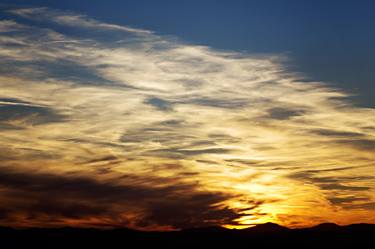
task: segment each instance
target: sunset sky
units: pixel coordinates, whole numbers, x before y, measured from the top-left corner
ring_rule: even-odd
[[[236,1],[138,1],[19,1],[0,1],[0,225],[18,227],[53,227],[68,226],[105,228],[124,227],[146,230],[166,230],[219,225],[231,228],[242,228],[266,222],[273,222],[290,227],[305,227],[324,222],[343,224],[375,222],[375,53],[374,4],[368,1]]]

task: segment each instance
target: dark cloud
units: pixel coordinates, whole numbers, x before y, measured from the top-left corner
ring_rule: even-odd
[[[343,171],[352,169],[362,167],[360,166],[349,166],[345,167],[339,167],[324,169],[307,170],[303,172],[310,174],[311,173],[313,173],[328,172],[332,172]]]
[[[371,210],[375,210],[375,202],[371,202],[371,199],[368,197],[361,197],[355,196],[350,196],[340,197],[334,196],[330,196],[326,198],[334,205],[342,207],[342,208],[351,210],[352,209],[360,209]]]
[[[306,113],[305,112],[304,110],[298,110],[290,108],[282,107],[274,107],[276,108],[271,108],[267,110],[268,114],[265,116],[263,117],[267,118],[279,120],[285,120],[289,119],[293,117],[300,116]]]
[[[119,159],[115,156],[112,155],[106,156],[99,158],[92,159],[84,163],[88,163],[88,164],[90,163],[105,162],[118,160]]]
[[[175,179],[141,178],[129,175],[124,175],[119,179],[113,179],[105,181],[97,181],[87,177],[71,175],[67,176],[42,173],[30,173],[15,171],[2,167],[0,173],[0,185],[3,194],[0,199],[1,206],[7,207],[0,219],[10,219],[15,214],[23,214],[31,220],[39,220],[43,217],[49,217],[61,221],[67,218],[81,219],[91,217],[113,219],[114,227],[120,214],[136,207],[143,211],[136,219],[141,227],[169,225],[179,228],[196,226],[215,225],[231,222],[242,216],[236,211],[224,206],[218,206],[217,204],[234,196],[216,192],[199,191],[196,185],[175,183]],[[153,182],[152,187],[147,185]]]
[[[77,144],[89,144],[96,145],[102,147],[110,147],[122,149],[127,150],[129,149],[129,146],[120,144],[114,142],[98,141],[94,139],[89,139],[75,138],[71,138],[67,139],[63,138],[59,140],[61,141],[65,141]]]
[[[366,197],[346,196],[348,197],[328,197],[327,199],[334,205],[343,205],[352,204],[353,202],[362,201],[367,201],[370,199]]]
[[[9,103],[0,103],[0,124],[7,126],[8,125],[15,126],[7,123],[8,122],[19,120],[22,120],[22,122],[31,125],[37,125],[55,122],[61,122],[65,120],[65,116],[58,113],[54,110],[48,107],[39,106],[31,105],[26,105],[26,103],[21,101],[17,102],[16,103],[17,99],[7,99]],[[17,126],[13,128],[18,128]]]
[[[218,162],[210,160],[205,160],[197,159],[199,160],[195,160],[195,161],[200,163],[211,164],[215,165],[219,163]]]
[[[187,139],[194,139],[195,137],[191,135],[184,134],[176,130],[171,130],[166,127],[165,128],[161,127],[156,127],[152,128],[147,128],[134,130],[130,131],[123,135],[121,137],[119,141],[123,143],[141,143],[149,141],[156,142],[163,144],[172,144],[183,141]]]
[[[300,167],[291,166],[281,167],[276,167],[274,166],[278,166],[281,164],[286,164],[290,162],[284,161],[276,161],[258,160],[250,159],[236,158],[232,158],[230,159],[225,159],[226,162],[231,163],[237,164],[245,166],[267,167],[272,167],[272,170],[283,170],[287,169],[290,170],[295,169],[299,169]]]
[[[28,206],[28,214],[29,218],[38,218],[38,216],[48,215],[52,217],[76,219],[93,216],[93,217],[102,215],[108,213],[110,210],[107,205],[99,204],[92,205],[92,203],[76,200],[72,201],[68,200],[62,200],[49,198],[45,199],[41,198],[36,200],[36,201]]]
[[[305,171],[303,172],[294,173],[289,175],[290,178],[306,182],[312,183],[316,185],[320,188],[324,190],[350,191],[362,191],[369,190],[369,187],[361,186],[345,185],[348,184],[353,184],[354,181],[357,184],[358,181],[369,180],[375,179],[371,176],[339,176],[335,177],[317,176],[313,172]]]
[[[355,132],[351,132],[335,130],[325,129],[314,129],[316,130],[312,130],[311,133],[323,136],[334,137],[358,137],[363,136],[363,134]]]
[[[355,149],[362,151],[374,151],[375,149],[375,140],[365,138],[365,135],[359,132],[352,132],[339,130],[325,129],[315,129],[310,131],[310,133],[321,136],[333,138],[335,138],[329,142],[335,145],[340,145],[349,146]]]
[[[0,121],[0,130],[20,130],[23,128],[21,127],[10,124],[2,123]]]
[[[242,216],[241,213],[250,211],[257,214],[259,213],[256,209],[265,203],[264,201],[248,199],[240,201],[249,205],[248,207],[235,210],[235,211],[227,207],[214,208],[212,207],[207,207],[207,200],[213,203],[220,201],[216,196],[202,194],[195,196],[185,203],[184,209],[179,209],[179,206],[175,206],[176,203],[165,202],[164,205],[153,208],[153,214],[158,214],[158,216],[148,216],[146,220],[153,221],[159,224],[172,224],[176,227],[186,228],[193,227],[213,226],[214,225],[227,224],[238,225],[239,223],[234,221]],[[178,215],[179,219],[175,219]],[[169,212],[165,211],[172,210]]]
[[[0,98],[0,102],[10,103],[19,104],[31,104],[33,103],[25,101],[15,98]]]
[[[241,141],[241,138],[238,138],[227,134],[221,133],[211,133],[213,134],[209,134],[208,137],[215,141],[219,142],[230,143],[236,143]]]
[[[331,183],[333,184],[319,184],[319,187],[324,190],[340,190],[357,191],[362,191],[371,189],[369,187],[357,186],[349,186],[341,184]]]
[[[240,99],[230,99],[230,100],[210,98],[189,98],[185,100],[173,101],[168,101],[160,98],[154,97],[153,97],[146,100],[145,103],[151,105],[160,110],[165,111],[169,111],[173,109],[173,105],[179,104],[182,105],[194,105],[212,107],[219,108],[223,108],[230,109],[234,108],[236,109],[244,107],[248,105],[248,100]]]
[[[370,180],[375,178],[372,176],[331,176],[333,177],[325,176],[316,176],[315,173],[324,172],[326,171],[324,170],[307,170],[309,171],[304,171],[293,173],[288,176],[294,179],[307,180],[311,180],[315,182],[322,183],[333,183],[345,181],[351,181]],[[335,169],[327,169],[327,171],[332,171]],[[339,171],[342,169],[340,168],[337,170]]]
[[[183,125],[184,123],[184,121],[183,120],[175,119],[169,119],[171,120],[167,120],[160,122],[157,124],[156,125],[160,126],[175,127],[179,127]]]
[[[235,158],[231,159],[225,159],[226,162],[237,163],[245,165],[258,165],[262,163],[263,162],[258,160],[244,159]]]
[[[326,171],[322,170],[313,170],[295,173],[289,176],[292,178],[302,181],[311,183],[317,186],[321,189],[325,191],[325,196],[328,201],[334,206],[338,206],[345,209],[371,209],[371,206],[359,204],[358,202],[362,202],[369,201],[369,198],[364,194],[372,188],[365,186],[358,186],[358,182],[375,179],[371,176],[338,176],[334,177],[320,176],[315,175],[321,172],[331,172],[345,170],[352,167],[343,167],[341,168],[327,169]]]
[[[187,157],[192,156],[207,154],[228,154],[234,151],[233,149],[219,148],[196,149],[194,149],[174,148],[168,148],[164,149],[160,149],[148,151],[146,154],[148,155],[159,156],[167,157],[172,158],[183,158]]]
[[[242,215],[227,207],[223,207],[217,208],[210,206],[210,203],[216,203],[220,202],[221,197],[208,194],[203,194],[201,195],[196,195],[185,199],[181,199],[182,203],[166,200],[158,205],[151,206],[150,215],[146,216],[139,225],[143,226],[152,224],[169,225],[180,228],[200,227],[217,225],[230,223],[242,216]]]
[[[4,147],[0,145],[0,160],[2,164],[1,166],[3,166],[7,161],[20,160],[25,160],[29,162],[33,161],[34,160],[41,160],[46,159],[48,160],[53,159],[58,160],[56,159],[61,159],[61,155],[52,151],[49,151],[36,149],[24,147]]]
[[[226,100],[226,99],[206,98],[193,98],[195,99],[191,99],[184,101],[180,101],[176,103],[183,104],[190,104],[204,106],[219,108],[227,108],[231,109],[233,108],[235,109],[242,108],[248,105],[248,100],[242,99],[230,99]]]
[[[201,146],[213,146],[217,145],[214,141],[208,140],[197,140],[199,141],[195,141],[189,144],[191,145],[188,146],[192,147]]]
[[[348,145],[358,150],[363,151],[375,151],[375,140],[357,138],[355,139],[350,139],[340,140],[336,140],[335,143],[344,145]]]
[[[367,203],[353,204],[351,205],[346,208],[353,209],[358,209],[371,210],[375,210],[375,202],[365,202]]]
[[[186,155],[192,155],[209,154],[223,154],[230,153],[234,151],[233,149],[219,148],[210,148],[206,149],[194,149],[190,150],[182,149],[178,149],[177,152]]]
[[[174,80],[178,83],[182,83],[186,88],[191,89],[198,87],[206,83],[206,81],[202,79],[196,78],[198,79],[183,78],[179,78],[181,79]]]

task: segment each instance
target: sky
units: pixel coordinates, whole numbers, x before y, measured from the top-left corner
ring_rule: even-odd
[[[218,49],[263,54],[283,54],[288,56],[288,63],[284,62],[292,72],[301,72],[306,80],[317,81],[322,81],[334,87],[344,89],[351,94],[350,98],[356,105],[364,107],[375,107],[374,93],[375,63],[372,59],[375,55],[375,30],[374,1],[368,0],[357,1],[353,0],[301,0],[237,0],[233,1],[217,0],[196,0],[184,1],[164,0],[154,1],[150,0],[126,1],[110,0],[106,1],[94,0],[67,0],[61,1],[39,0],[2,0],[0,2],[17,6],[47,6],[51,8],[84,14],[104,22],[147,29],[164,35],[173,36],[192,44],[209,46]]]
[[[273,222],[290,227],[304,227],[326,222],[345,224],[375,221],[375,125],[373,60],[375,36],[371,2],[332,1],[192,1],[181,3],[169,1],[19,1],[0,1],[0,225],[19,227],[53,227],[68,226],[105,228],[124,227],[145,230],[169,230],[216,225],[231,228],[242,228],[266,222]]]

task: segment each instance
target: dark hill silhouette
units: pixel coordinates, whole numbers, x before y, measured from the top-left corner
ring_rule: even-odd
[[[181,231],[181,232],[188,233],[213,233],[228,232],[228,229],[225,228],[220,226],[211,226],[207,227],[202,227],[190,228],[182,230]]]
[[[232,229],[232,230],[219,227],[212,227],[194,228],[170,232],[145,232],[128,229],[115,229],[109,230],[70,228],[69,227],[52,229],[44,228],[20,229],[15,229],[7,227],[0,227],[0,247],[3,248],[71,249],[80,248],[88,248],[92,249],[101,248],[207,248],[238,248],[286,248],[290,249],[295,248],[371,248],[375,248],[375,224],[357,224],[346,226],[340,226],[330,223],[321,224],[311,228],[297,229],[291,229],[272,223],[265,223],[251,228],[240,230]]]
[[[274,223],[268,222],[269,223],[260,224],[256,225],[256,226],[244,229],[241,231],[252,232],[262,233],[277,232],[284,232],[289,230],[289,229],[280,225]]]
[[[334,223],[323,223],[318,225],[317,225],[313,227],[309,228],[310,230],[321,231],[336,231],[340,230],[341,226],[338,225]]]
[[[375,224],[359,223],[355,224],[352,224],[345,226],[346,228],[351,229],[357,229],[362,230],[373,229],[375,225]]]

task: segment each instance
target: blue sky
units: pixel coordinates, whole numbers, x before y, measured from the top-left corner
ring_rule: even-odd
[[[201,1],[173,1],[169,0],[153,1],[146,0],[128,1],[90,1],[86,0],[78,1],[13,0],[9,1],[5,0],[1,3],[7,4],[31,6],[45,6],[57,9],[77,12],[105,22],[131,26],[155,31],[161,34],[175,36],[186,42],[206,45],[218,49],[245,51],[251,53],[280,53],[288,55],[291,70],[302,73],[308,79],[315,81],[322,81],[344,89],[355,95],[352,99],[359,105],[371,107],[375,106],[374,87],[375,72],[374,67],[375,45],[375,16],[373,12],[375,5],[374,1],[299,1],[295,0],[273,1],[215,1],[211,0]]]

